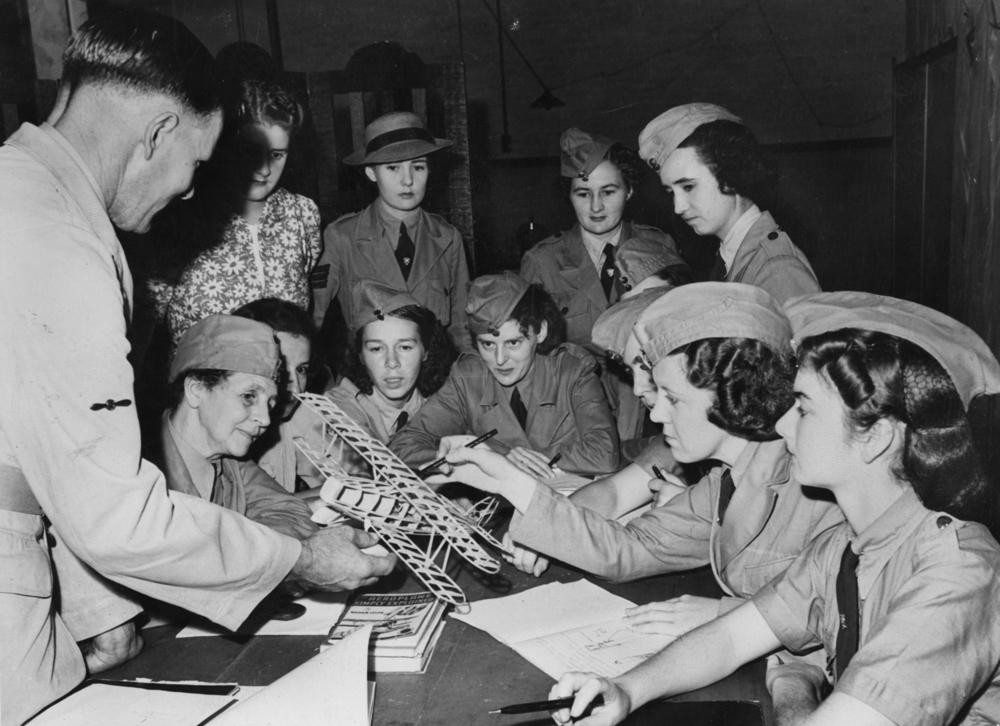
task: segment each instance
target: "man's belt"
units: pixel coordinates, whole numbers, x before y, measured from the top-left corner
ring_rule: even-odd
[[[41,516],[43,511],[31,490],[25,477],[20,469],[9,465],[0,464],[0,509],[24,514]]]

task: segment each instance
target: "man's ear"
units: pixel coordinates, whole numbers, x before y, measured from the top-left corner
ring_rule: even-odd
[[[144,154],[147,161],[151,159],[156,149],[163,145],[166,139],[166,135],[174,131],[180,123],[179,115],[173,111],[165,111],[156,115],[147,123],[143,137],[144,149]]]
[[[546,340],[548,333],[548,326],[547,321],[543,320],[540,324],[537,336],[537,343],[540,344]]]
[[[905,425],[893,419],[881,418],[868,429],[862,442],[862,455],[865,463],[870,464],[880,457],[893,454],[897,448],[903,445]]]
[[[377,182],[377,179],[374,170],[373,166],[368,165],[364,167],[365,174],[368,179],[373,182]]]

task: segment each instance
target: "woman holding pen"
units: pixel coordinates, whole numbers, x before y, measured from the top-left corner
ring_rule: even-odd
[[[612,681],[576,673],[566,674],[552,690],[553,698],[577,694],[572,708],[555,713],[562,724],[600,693],[605,703],[580,724],[612,724],[651,699],[691,690],[725,676],[742,664],[782,645],[795,649],[821,643],[829,657],[832,692],[802,723],[812,724],[976,724],[1000,722],[1000,617],[995,606],[1000,594],[1000,547],[983,525],[973,521],[987,512],[991,494],[975,450],[965,409],[975,395],[1000,393],[1000,364],[976,333],[941,313],[910,302],[860,293],[844,292],[798,298],[787,307],[797,336],[800,367],[795,383],[796,403],[777,424],[792,453],[794,475],[803,483],[832,491],[847,520],[819,536],[787,570],[741,607],[678,640],[640,666]]]
[[[456,465],[451,477],[505,497],[517,508],[509,531],[513,542],[611,580],[625,580],[710,565],[726,597],[719,599],[686,596],[633,609],[628,620],[639,629],[677,635],[738,606],[786,567],[816,535],[842,519],[832,502],[806,495],[789,473],[789,455],[773,426],[792,402],[789,323],[777,303],[760,288],[732,283],[697,283],[670,290],[644,310],[636,327],[657,388],[651,419],[663,425],[664,439],[679,462],[717,461],[721,463],[694,485],[624,525],[561,495],[482,450],[455,451],[462,439],[447,441],[441,448]]]
[[[516,274],[483,275],[470,284],[467,307],[468,327],[477,353],[461,355],[444,384],[390,441],[390,448],[409,464],[420,466],[434,458],[443,437],[498,430],[498,434],[483,448],[501,452],[515,469],[544,479],[556,476],[548,463],[559,453],[559,465],[564,471],[584,475],[606,474],[619,468],[619,441],[615,422],[597,372],[597,362],[589,352],[565,341],[565,321],[549,295],[539,285],[530,285]]]

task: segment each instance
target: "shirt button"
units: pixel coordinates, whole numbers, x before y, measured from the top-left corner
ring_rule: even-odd
[[[779,236],[777,231],[771,231],[767,236],[769,240],[776,240]]]
[[[951,524],[952,519],[948,516],[942,515],[937,518],[936,522],[938,529],[943,529]]]

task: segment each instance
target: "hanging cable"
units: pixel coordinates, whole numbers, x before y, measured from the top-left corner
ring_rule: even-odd
[[[754,0],[759,13],[776,51],[785,69],[787,75],[801,100],[818,126],[828,128],[848,129],[866,125],[879,119],[891,112],[891,108],[884,109],[868,117],[848,123],[838,123],[827,121],[821,118],[810,99],[793,72],[791,64],[777,36],[768,19],[761,0]]]

